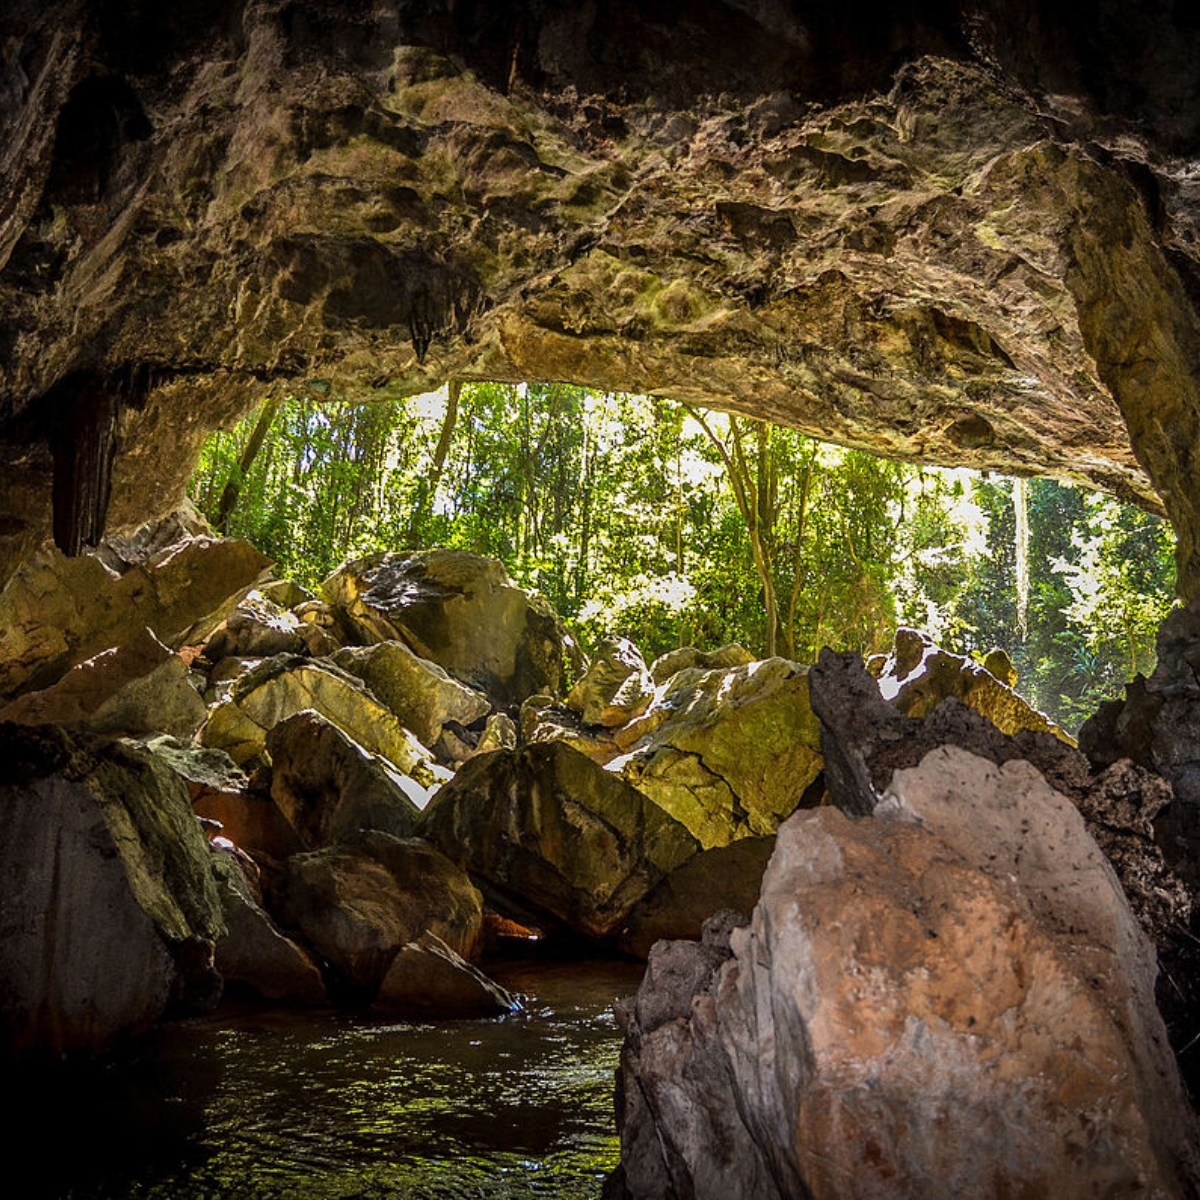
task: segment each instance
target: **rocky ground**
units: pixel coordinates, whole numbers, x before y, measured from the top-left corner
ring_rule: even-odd
[[[509,1010],[517,1001],[486,976],[487,956],[512,938],[534,936],[649,958],[645,983],[628,1007],[619,1106],[624,1153],[612,1195],[929,1195],[913,1181],[937,1179],[947,1195],[1133,1188],[1137,1195],[1191,1195],[1197,1180],[1193,1118],[1181,1080],[1200,1021],[1194,904],[1198,875],[1187,743],[1173,735],[1195,701],[1190,609],[1165,625],[1158,672],[1085,731],[1082,750],[1019,699],[1001,658],[988,670],[901,629],[890,654],[869,663],[827,652],[810,667],[741,650],[678,650],[649,665],[627,639],[611,637],[586,665],[552,611],[508,580],[498,563],[460,552],[375,555],[344,565],[315,596],[270,575],[268,564],[246,544],[211,537],[193,515],[183,514],[75,560],[45,549],[0,593],[0,787],[10,832],[0,856],[0,967],[6,1058],[102,1052],[166,1016],[210,1009],[225,991],[283,1004],[368,1006],[381,1013],[446,1017]]]

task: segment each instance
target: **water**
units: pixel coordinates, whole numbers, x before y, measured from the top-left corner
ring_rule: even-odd
[[[508,966],[493,972],[505,986],[528,997],[524,1015],[439,1024],[378,1022],[359,1015],[247,1009],[162,1029],[131,1057],[102,1069],[10,1079],[9,1095],[19,1097],[19,1114],[4,1124],[10,1178],[35,1180],[5,1193],[16,1200],[118,1198],[344,1200],[381,1197],[429,1198],[597,1197],[619,1154],[613,1115],[613,1076],[621,1045],[612,1002],[635,991],[642,967],[624,962]]]

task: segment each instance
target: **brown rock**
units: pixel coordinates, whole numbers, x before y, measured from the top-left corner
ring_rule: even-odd
[[[125,644],[102,652],[71,668],[50,687],[38,692],[27,692],[0,709],[0,719],[26,725],[53,724],[82,731],[114,735],[137,735],[161,733],[190,738],[205,720],[207,709],[191,681],[185,661],[161,644],[149,629],[144,629]]]
[[[627,1124],[622,1136],[625,1183],[633,1195],[760,1196],[924,1195],[932,1178],[951,1195],[1077,1194],[1138,1186],[1163,1195],[1187,1195],[1198,1181],[1194,1125],[1153,1002],[1154,958],[1106,864],[1074,808],[1023,762],[999,767],[955,749],[944,749],[897,776],[876,817],[852,822],[831,808],[798,814],[782,827],[752,925],[731,935],[732,959],[688,985],[693,998],[685,1014],[673,1000],[664,1018],[642,994],[632,1014],[623,1062]],[[1073,1140],[1082,1123],[1092,1131],[1083,1154]]]
[[[732,642],[713,651],[701,651],[692,647],[685,647],[667,652],[656,659],[649,669],[655,686],[661,686],[680,670],[691,669],[711,670],[716,669],[725,670],[755,662],[755,657],[749,650]]]
[[[706,849],[743,837],[770,835],[799,804],[821,768],[819,723],[809,704],[807,670],[787,660],[776,658],[725,670],[689,670],[678,672],[658,690],[648,711],[618,734],[620,741],[638,737],[626,754],[612,760],[607,766],[684,824]]]
[[[200,537],[169,546],[117,575],[92,556],[68,559],[49,549],[30,561],[0,596],[0,697],[46,687],[72,667],[112,648],[136,641],[148,627],[159,640],[173,649],[184,643],[194,623],[231,602],[267,568],[268,560],[246,542]]]
[[[364,642],[403,641],[418,655],[437,664],[460,681],[487,694],[499,706],[515,705],[537,692],[561,693],[565,678],[565,635],[548,604],[514,586],[500,562],[459,551],[432,550],[409,555],[375,554],[345,565],[323,585],[323,594]]]
[[[585,725],[599,725],[607,727],[622,725],[645,711],[654,696],[654,684],[641,653],[631,641],[622,637],[609,637],[602,642],[584,674],[571,689],[566,698],[566,706],[580,714]]]
[[[400,949],[382,982],[372,1008],[380,1012],[435,1019],[483,1016],[519,1010],[520,1006],[513,996],[457,954],[434,934],[426,932]]]
[[[208,1005],[219,997],[220,979],[212,969],[213,942],[222,929],[221,910],[211,873],[209,849],[193,816],[184,785],[151,757],[134,746],[94,739],[74,739],[59,730],[32,730],[0,725],[0,805],[6,820],[0,867],[0,1057],[61,1055],[104,1050],[120,1037],[141,1031],[163,1015],[170,1004]]]
[[[401,838],[412,835],[421,812],[409,793],[424,803],[425,789],[390,766],[385,759],[371,754],[315,711],[305,710],[280,722],[267,734],[266,747],[271,759],[271,797],[297,833],[305,848],[316,849],[363,829],[377,829]]]
[[[599,764],[603,765],[619,755],[621,750],[610,731],[602,727],[585,728],[580,716],[549,696],[538,695],[528,698],[520,708],[519,743],[526,745],[562,741]]]
[[[954,697],[989,719],[1001,732],[1011,735],[1024,729],[1049,732],[1072,745],[1073,739],[1014,692],[1008,678],[1000,679],[985,665],[981,666],[965,656],[954,655],[937,647],[929,636],[918,630],[903,628],[897,630],[892,652],[879,677],[880,693],[906,715],[919,718],[929,714],[945,698]],[[1015,682],[1015,673],[1009,660],[995,658],[1003,651],[993,651],[988,659]]]
[[[374,830],[327,849],[292,856],[285,865],[283,877],[272,897],[272,911],[328,962],[354,994],[373,996],[400,949],[424,932],[434,933],[456,952],[470,959],[482,937],[482,900],[463,872],[427,843],[417,839],[399,839]]]
[[[705,921],[720,911],[731,911],[749,916],[758,900],[763,874],[774,848],[774,836],[741,839],[728,845],[698,852],[669,874],[633,908],[618,941],[623,952],[646,959],[654,943],[666,939],[699,939]]]
[[[618,931],[633,906],[666,874],[696,852],[697,844],[685,828],[642,794],[565,744],[555,742],[473,758],[441,791],[422,817],[421,832],[468,869],[492,895],[517,905],[518,914],[530,909],[589,937],[604,938]]]
[[[332,655],[336,665],[363,680],[375,696],[392,711],[403,725],[412,731],[424,746],[434,747],[448,721],[467,727],[487,714],[492,707],[485,695],[454,680],[437,664],[421,658],[399,642],[387,641],[364,647],[347,647]]]
[[[303,950],[279,931],[270,917],[257,902],[230,855],[219,852],[214,855],[214,868],[226,931],[217,941],[215,963],[227,983],[244,983],[265,999],[288,1004],[320,1006],[329,1002],[318,969]]]

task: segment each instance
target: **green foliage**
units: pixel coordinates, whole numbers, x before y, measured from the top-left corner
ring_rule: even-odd
[[[499,557],[519,582],[544,594],[589,646],[610,631],[631,636],[649,658],[685,643],[709,647],[732,641],[810,662],[824,644],[869,653],[887,647],[897,623],[925,628],[946,648],[982,655],[995,644],[1007,647],[1022,676],[1021,692],[1070,728],[1133,673],[1152,668],[1154,630],[1171,603],[1171,537],[1164,523],[1114,501],[1038,479],[1027,485],[1030,579],[1027,636],[1017,626],[1012,482],[955,471],[918,468],[815,442],[793,431],[646,397],[600,394],[564,384],[469,384],[451,393],[387,405],[321,406],[292,398],[265,410],[257,444],[254,416],[207,442],[191,489],[196,502],[212,517],[231,502],[226,532],[249,539],[275,558],[279,571],[312,588],[348,557],[378,549],[460,548]]]

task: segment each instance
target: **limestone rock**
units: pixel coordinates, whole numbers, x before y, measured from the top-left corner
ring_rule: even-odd
[[[44,691],[26,692],[0,709],[0,720],[28,725],[53,724],[77,730],[114,735],[141,735],[159,732],[185,737],[193,735],[206,718],[205,704],[189,680],[188,665],[168,649],[146,628],[129,641],[77,664]]]
[[[92,555],[69,559],[50,549],[30,560],[0,595],[0,697],[45,688],[71,667],[112,648],[137,640],[147,627],[166,645],[175,649],[197,621],[225,605],[264,571],[269,561],[246,542],[202,537],[169,546],[117,576]]]
[[[641,653],[631,641],[622,637],[609,637],[602,642],[584,674],[571,689],[566,698],[566,706],[580,714],[585,725],[601,725],[607,727],[622,725],[645,711],[654,696],[654,684]]]
[[[519,715],[519,740],[521,744],[529,745],[561,741],[600,764],[604,764],[621,754],[621,749],[610,731],[602,727],[585,728],[580,716],[549,696],[539,695],[528,698],[521,707]]]
[[[713,651],[701,651],[693,647],[685,647],[667,652],[656,659],[649,669],[654,686],[661,686],[679,671],[687,669],[726,669],[746,665],[755,661],[754,655],[744,647],[732,642]]]
[[[432,661],[462,682],[487,694],[499,706],[517,705],[533,693],[561,693],[565,680],[565,635],[548,604],[513,585],[500,561],[458,551],[432,550],[409,555],[374,554],[347,564],[322,585],[325,599],[340,612],[362,641],[404,641],[421,657]]]
[[[213,944],[222,929],[221,909],[210,870],[208,847],[193,816],[183,784],[140,748],[130,744],[74,738],[58,730],[31,730],[0,725],[0,805],[5,823],[0,875],[0,1057],[74,1054],[103,1050],[121,1036],[143,1030],[174,1004],[207,1005],[219,997],[220,979],[212,969]]]
[[[372,754],[381,755],[418,785],[426,799],[450,774],[431,760],[429,753],[383,704],[355,677],[326,661],[286,655],[269,659],[236,680],[227,699],[212,709],[201,735],[205,745],[225,750],[240,765],[262,756],[268,731],[285,719],[307,709],[313,709]],[[422,801],[415,792],[411,797],[422,807]]]
[[[1186,1195],[1198,1184],[1195,1129],[1153,1000],[1154,957],[1106,863],[1073,807],[1025,763],[996,766],[957,749],[938,749],[914,769],[898,772],[876,817],[853,821],[831,808],[799,813],[782,826],[751,926],[732,932],[730,960],[691,972],[686,1012],[677,998],[656,1003],[649,980],[630,1015],[623,1067],[623,1184],[633,1196],[925,1196],[931,1179],[953,1195],[1076,1194],[1139,1187],[1149,1194]],[[1081,1126],[1090,1129],[1086,1149],[1075,1142]]]
[[[432,1018],[485,1016],[519,1010],[520,1005],[513,996],[456,953],[433,933],[426,932],[400,949],[385,976],[373,1005],[377,1012]]]
[[[500,751],[468,761],[453,781],[442,789],[422,817],[421,832],[468,869],[493,897],[549,918],[590,937],[605,938],[618,931],[631,909],[662,877],[696,852],[698,845],[685,828],[645,796],[570,747],[556,741],[512,751]]]
[[[330,964],[353,994],[372,997],[400,949],[425,932],[433,932],[458,954],[470,959],[478,948],[482,935],[482,899],[463,871],[421,839],[399,839],[383,832],[369,831],[331,847],[294,856],[286,862],[283,877],[272,895],[272,911]]]
[[[740,837],[769,835],[800,804],[806,789],[821,770],[819,722],[809,706],[807,670],[780,657],[725,670],[684,670],[659,689],[645,716],[627,726],[627,738],[647,730],[626,754],[612,760],[607,767],[644,793],[688,828],[705,849],[726,844]]]
[[[774,836],[741,839],[728,845],[699,852],[669,874],[633,908],[619,939],[619,946],[624,952],[646,959],[654,943],[664,939],[699,939],[706,920],[721,911],[734,912],[749,916],[758,900],[763,874],[774,848]]]
[[[260,589],[254,589],[242,597],[233,610],[207,639],[204,646],[205,656],[214,663],[228,657],[263,658],[285,653],[302,653],[306,647],[302,634],[302,624],[296,616],[265,596]]]
[[[412,834],[421,811],[411,796],[424,803],[427,791],[413,780],[401,774],[384,759],[370,753],[314,710],[305,710],[281,721],[267,733],[266,747],[271,759],[271,796],[307,848],[316,849],[362,829],[378,829],[402,838]]]
[[[370,646],[345,648],[332,655],[336,665],[363,680],[370,689],[425,746],[434,747],[445,724],[452,721],[464,726],[470,725],[490,711],[491,705],[483,694],[452,679],[440,666],[418,656],[398,641],[385,641]]]
[[[488,717],[483,731],[475,748],[475,754],[485,754],[497,749],[516,750],[518,734],[515,722],[506,713],[493,713]]]
[[[907,716],[922,717],[931,712],[945,697],[955,697],[988,718],[1004,733],[1011,735],[1023,729],[1051,732],[1064,741],[1072,741],[1066,733],[1017,695],[1010,684],[965,656],[954,655],[937,647],[929,636],[918,630],[903,628],[897,630],[892,651],[879,678],[880,693]],[[1005,655],[1002,661],[994,656],[1001,652],[994,651],[988,658],[1015,681],[1015,671]]]
[[[328,1002],[319,971],[304,951],[279,931],[270,917],[256,901],[240,872],[228,854],[217,852],[213,863],[226,931],[217,941],[215,963],[226,982],[247,985],[265,999],[288,1004],[320,1006]]]

